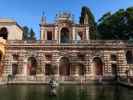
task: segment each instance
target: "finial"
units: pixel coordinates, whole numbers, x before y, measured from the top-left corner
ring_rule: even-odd
[[[72,13],[72,21],[74,22],[75,21],[75,17]]]
[[[43,10],[42,15],[43,16],[45,16],[45,12]]]

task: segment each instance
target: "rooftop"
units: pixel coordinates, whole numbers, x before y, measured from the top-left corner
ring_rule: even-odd
[[[16,23],[16,21],[12,19],[6,18],[0,18],[0,22],[6,22],[11,23],[9,22],[13,23],[11,22]]]

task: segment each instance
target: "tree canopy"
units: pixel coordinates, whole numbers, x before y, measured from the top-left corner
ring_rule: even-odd
[[[85,6],[83,6],[81,12],[81,14],[79,22],[81,24],[88,24],[90,28],[90,37],[91,39],[95,39],[96,37],[97,30],[96,29],[96,24],[94,16],[89,8]]]
[[[32,28],[30,29],[26,26],[24,26],[23,29],[23,40],[36,40],[35,35],[35,33]]]
[[[133,7],[130,7],[126,9],[127,10],[121,9],[119,10],[113,14],[112,14],[109,12],[103,15],[98,22],[97,27],[101,39],[112,39],[127,40],[133,39]]]

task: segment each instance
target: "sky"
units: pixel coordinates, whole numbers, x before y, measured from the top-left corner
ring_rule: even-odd
[[[45,12],[45,17],[46,15],[47,22],[51,23],[54,22],[55,16],[58,12],[65,11],[72,12],[70,13],[74,14],[75,20],[78,22],[80,16],[81,8],[82,6],[86,6],[90,8],[95,17],[96,21],[104,14],[109,11],[113,13],[118,10],[122,8],[126,9],[127,8],[133,6],[133,0],[0,0],[0,18],[8,18],[16,20],[18,24],[22,25],[20,26],[25,26],[25,25],[31,28],[35,31],[36,35],[36,36],[39,40],[40,34],[40,30],[39,25],[41,17],[43,12]]]

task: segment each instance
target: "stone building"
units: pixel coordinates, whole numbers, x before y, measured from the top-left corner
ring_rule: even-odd
[[[51,77],[53,77],[61,82],[87,82],[91,80],[100,80],[98,79],[107,80],[111,80],[117,77],[127,77],[127,70],[132,70],[133,66],[133,44],[126,41],[118,40],[105,40],[107,41],[99,40],[90,40],[89,27],[87,23],[83,24],[84,25],[76,24],[73,20],[72,14],[66,13],[61,13],[56,15],[56,19],[54,23],[51,24],[47,23],[46,18],[42,17],[40,25],[40,40],[34,41],[22,41],[22,30],[18,24],[15,21],[6,19],[0,19],[0,36],[7,40],[6,43],[5,54],[1,61],[4,66],[2,72],[1,81],[7,81],[9,75],[13,77],[11,82],[17,83],[21,83],[25,82],[28,83],[32,82],[39,83],[39,82],[44,83],[48,82]],[[133,75],[132,72],[129,74]]]

